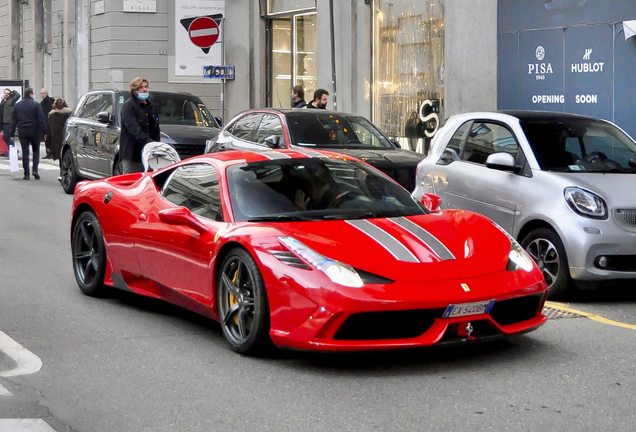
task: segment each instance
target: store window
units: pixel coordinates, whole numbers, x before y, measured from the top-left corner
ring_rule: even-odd
[[[426,153],[431,140],[444,116],[444,0],[376,0],[376,11],[374,29],[374,85],[373,120],[386,134],[395,139],[404,147]]]
[[[317,44],[316,39],[316,13],[310,13],[281,17],[277,17],[270,20],[271,36],[271,61],[269,69],[270,73],[270,86],[269,105],[276,107],[291,107],[291,90],[296,85],[302,85],[305,90],[305,100],[308,101],[316,88],[317,80],[316,51]]]

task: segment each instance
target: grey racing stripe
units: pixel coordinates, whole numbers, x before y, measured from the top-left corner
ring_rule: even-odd
[[[292,146],[290,149],[294,151],[305,155],[311,158],[313,157],[322,158],[328,158],[327,156],[319,152],[314,151],[305,149],[301,149],[296,146]]]
[[[435,237],[427,231],[413,222],[403,217],[398,217],[394,218],[389,218],[390,221],[400,226],[415,236],[443,260],[452,260],[456,259],[455,257],[446,246]]]
[[[361,219],[359,220],[350,220],[344,221],[355,227],[374,240],[383,247],[397,259],[401,261],[416,263],[420,262],[414,254],[404,245],[398,240],[387,232],[366,220]]]
[[[291,159],[292,157],[291,156],[284,153],[279,152],[275,151],[269,151],[265,152],[266,157],[270,158],[272,160],[287,159]]]

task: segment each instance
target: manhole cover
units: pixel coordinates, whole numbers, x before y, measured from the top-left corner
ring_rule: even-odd
[[[547,306],[544,306],[543,313],[546,316],[550,319],[576,318],[586,317],[580,314],[561,310]]]

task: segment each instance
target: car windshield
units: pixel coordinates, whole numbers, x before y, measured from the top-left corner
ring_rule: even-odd
[[[415,201],[410,194],[383,174],[361,163],[335,159],[308,158],[277,160],[234,165],[227,169],[228,186],[235,222],[277,221],[350,219],[380,217],[393,217],[424,214],[428,212],[425,208]]]
[[[291,135],[292,143],[299,146],[309,147],[330,148],[393,148],[390,142],[374,125],[363,117],[343,114],[325,113],[320,110],[308,110],[301,112],[293,112],[285,114]]]
[[[184,94],[153,93],[153,103],[159,104],[159,111],[160,123],[166,125],[183,125],[205,127],[218,127],[213,117],[205,105],[199,100]]]
[[[571,119],[539,120],[529,120],[521,121],[521,125],[542,170],[569,172],[607,172],[630,173],[636,172],[636,143],[628,136],[612,124],[603,121],[583,118],[569,118]]]

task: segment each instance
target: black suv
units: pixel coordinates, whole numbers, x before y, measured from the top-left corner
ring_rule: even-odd
[[[129,93],[114,89],[91,91],[83,95],[65,125],[64,141],[61,153],[61,182],[65,193],[72,194],[78,181],[82,179],[95,179],[119,174],[119,154],[120,116],[121,108],[126,99],[130,97]],[[220,120],[212,115],[202,101],[198,97],[188,93],[157,91],[151,91],[151,99],[154,105],[159,105],[161,136],[161,141],[173,146],[182,159],[197,155],[203,154],[207,140],[219,134]]]

